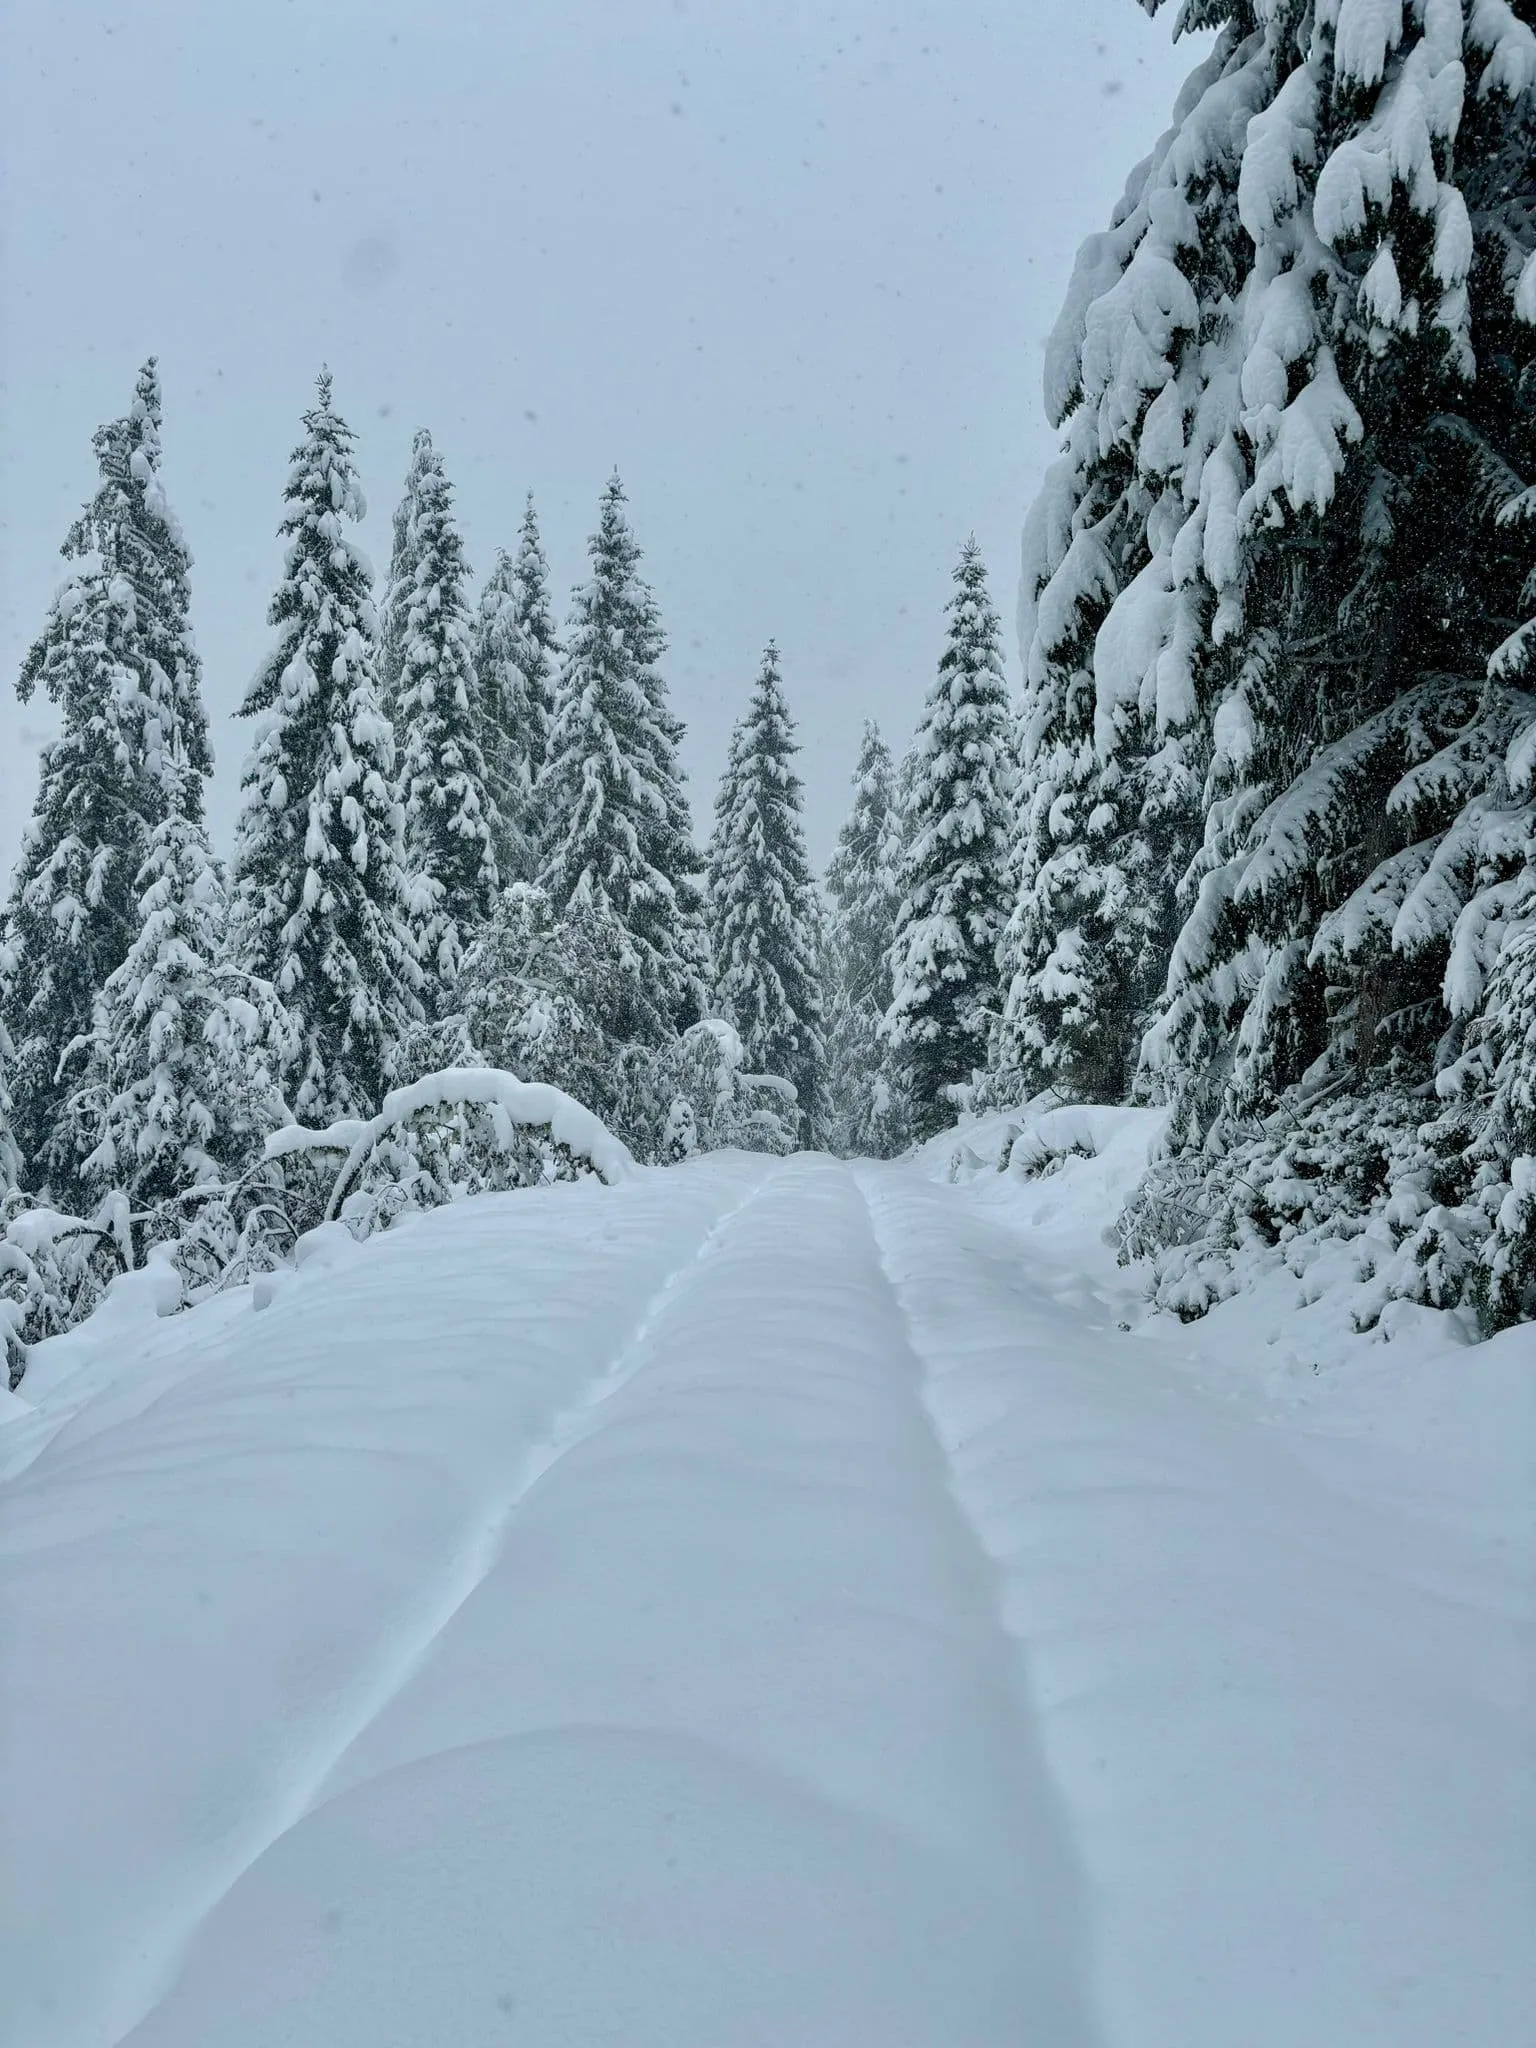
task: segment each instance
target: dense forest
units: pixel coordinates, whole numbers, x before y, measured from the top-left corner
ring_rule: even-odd
[[[227,857],[203,822],[212,751],[193,631],[191,554],[162,482],[160,378],[147,362],[126,411],[95,434],[99,486],[62,545],[69,569],[16,684],[58,712],[0,933],[0,1312],[15,1376],[29,1344],[86,1311],[113,1273],[162,1249],[190,1298],[282,1259],[320,1210],[316,1158],[345,1156],[392,1091],[489,1067],[565,1090],[650,1163],[727,1145],[891,1156],[973,1109],[1041,1101],[1166,1104],[1167,1135],[1118,1227],[1163,1305],[1192,1317],[1236,1286],[1247,1255],[1356,1240],[1380,1302],[1470,1303],[1489,1329],[1536,1313],[1536,18],[1527,0],[1184,0],[1178,26],[1218,33],[1108,225],[1084,245],[1047,358],[1045,401],[1062,446],[1026,519],[1017,687],[977,546],[961,548],[921,725],[900,759],[868,728],[832,865],[818,878],[803,833],[792,684],[773,645],[743,696],[707,844],[696,833],[666,681],[667,637],[618,477],[602,490],[588,568],[561,621],[531,499],[475,589],[440,453],[417,434],[381,587],[351,534],[364,509],[350,432],[323,373],[288,471],[271,651],[248,690],[240,820]],[[441,1081],[430,1131],[400,1123],[347,1212],[362,1226],[411,1201],[582,1170],[570,1145],[506,1133]]]

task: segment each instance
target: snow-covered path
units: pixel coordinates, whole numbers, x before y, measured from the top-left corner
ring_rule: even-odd
[[[912,1171],[729,1156],[638,1179],[457,1204],[358,1247],[331,1231],[258,1312],[246,1293],[137,1334],[138,1356],[87,1359],[0,1434],[27,1462],[0,1497],[6,1741],[0,1745],[0,2039],[7,2048],[408,2048],[489,2043],[910,2048],[1278,2048],[1321,2041],[1396,2048],[1516,2040],[1532,1989],[1523,1930],[1532,1901],[1522,1760],[1524,1554],[1466,1513],[1455,1464],[1414,1465],[1392,1447],[1282,1430],[1211,1401],[1114,1328],[1113,1285]]]

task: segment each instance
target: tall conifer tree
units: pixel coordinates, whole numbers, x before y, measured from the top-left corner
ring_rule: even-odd
[[[405,808],[407,861],[411,868],[426,1008],[435,1016],[450,1002],[465,948],[494,905],[498,884],[495,844],[499,820],[480,747],[479,686],[473,659],[465,586],[468,572],[452,507],[451,486],[429,436],[421,434],[407,548],[417,567],[404,614],[404,641],[397,719],[403,753],[400,783]]]
[[[291,464],[280,531],[287,542],[283,576],[268,614],[279,638],[247,694],[242,710],[255,723],[236,842],[234,924],[238,959],[249,971],[274,984],[292,1016],[300,1043],[290,1102],[303,1121],[373,1113],[388,1083],[391,1052],[419,1011],[420,972],[409,923],[403,855],[403,813],[395,794],[394,740],[375,687],[376,624],[367,559],[345,531],[366,509],[352,461],[353,434],[333,408],[330,374],[323,372]]]
[[[590,539],[591,578],[576,591],[558,687],[547,762],[537,798],[547,831],[541,880],[559,914],[580,896],[608,906],[627,936],[663,1015],[682,1025],[698,1014],[702,958],[699,866],[677,752],[682,727],[671,715],[659,664],[666,645],[654,596],[639,574],[640,552],[626,517],[624,490],[615,476],[603,492],[598,529]]]
[[[792,763],[798,747],[780,679],[777,647],[769,643],[747,710],[733,732],[726,773],[718,793],[709,860],[708,895],[717,1003],[741,1035],[748,1068],[785,1079],[796,1088],[802,1144],[813,1142],[820,1115],[819,1082],[824,1053],[820,978],[821,916],[817,886],[807,858],[801,819],[803,789]]]
[[[954,1114],[949,1091],[984,1067],[997,1004],[997,949],[1009,907],[1008,860],[1011,831],[1010,719],[999,645],[999,628],[978,546],[972,538],[964,546],[954,576],[949,632],[914,753],[914,769],[893,954],[893,993],[886,1024],[893,1052],[906,1072],[918,1133],[927,1136]]]
[[[391,719],[397,721],[410,628],[409,616],[415,590],[418,556],[415,538],[420,489],[433,461],[434,452],[429,431],[420,428],[415,432],[403,490],[392,516],[392,540],[390,562],[378,611],[376,685],[380,703]]]
[[[546,834],[538,802],[538,784],[545,768],[559,666],[559,648],[550,600],[549,574],[531,494],[525,506],[516,556],[499,549],[478,605],[474,623],[474,662],[479,685],[480,744],[500,823],[496,854],[503,881],[533,878]]]
[[[16,1136],[33,1177],[65,1202],[80,1199],[78,1134],[64,1114],[92,1031],[96,998],[128,951],[136,928],[135,878],[181,763],[188,776],[181,801],[198,817],[211,756],[198,660],[188,615],[190,558],[160,478],[161,396],[153,358],[141,369],[129,414],[100,428],[94,438],[101,483],[62,547],[74,567],[23,665],[17,691],[25,702],[40,685],[60,710],[61,732],[43,751],[39,794],[7,905],[0,1008],[14,1047],[11,1085]]]
[[[84,1081],[68,1109],[89,1148],[81,1172],[86,1185],[98,1192],[121,1188],[139,1210],[241,1169],[284,1115],[276,1078],[290,1046],[290,1025],[270,985],[253,985],[223,960],[227,909],[224,883],[201,820],[190,814],[196,773],[183,763],[181,777],[171,777],[166,814],[155,828],[138,878],[138,922],[133,944],[99,997]]]
[[[1527,564],[1514,506],[1533,480],[1536,276],[1529,168],[1536,145],[1536,26],[1524,1],[1202,0],[1180,22],[1219,31],[1180,97],[1173,125],[1132,177],[1108,231],[1086,244],[1047,358],[1047,402],[1065,447],[1027,523],[1023,622],[1030,718],[1002,1064],[1073,1093],[1117,1097],[1136,1085],[1171,1099],[1169,1150],[1126,1223],[1132,1247],[1201,1242],[1185,1261],[1181,1309],[1203,1306],[1207,1254],[1339,1225],[1391,1196],[1407,1287],[1450,1300],[1481,1260],[1495,1295],[1520,1268],[1503,1219],[1528,1235],[1503,1087],[1520,1033],[1508,1031],[1530,853],[1524,696],[1501,650],[1518,629]]]
[[[826,874],[832,905],[825,984],[828,996],[823,1123],[830,1148],[852,1156],[886,1156],[905,1143],[904,1093],[898,1086],[881,1027],[893,993],[890,959],[900,898],[901,837],[893,761],[876,724],[866,721],[853,781],[854,799]]]

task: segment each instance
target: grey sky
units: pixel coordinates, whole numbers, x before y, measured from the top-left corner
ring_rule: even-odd
[[[1011,632],[1020,518],[1053,443],[1038,398],[1041,351],[1082,235],[1102,224],[1128,170],[1156,138],[1195,53],[1124,0],[437,0],[2,0],[0,147],[4,157],[0,596],[0,861],[8,868],[31,803],[47,707],[16,705],[10,683],[61,572],[57,544],[93,482],[90,431],[126,405],[141,357],[157,352],[165,381],[167,482],[195,553],[194,606],[219,759],[212,820],[227,847],[245,735],[230,714],[265,647],[285,462],[322,359],[354,428],[370,513],[363,539],[380,569],[413,427],[430,426],[449,466],[475,571],[513,537],[524,491],[535,491],[563,611],[604,477],[618,465],[671,638],[670,673],[702,837],[728,732],[766,637],[777,636],[801,732],[812,852],[829,853],[865,715],[904,746],[935,664],[954,553],[974,527]]]

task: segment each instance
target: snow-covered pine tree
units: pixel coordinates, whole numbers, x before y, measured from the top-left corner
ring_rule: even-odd
[[[400,779],[425,1008],[435,1018],[450,1006],[465,947],[493,907],[499,887],[495,847],[499,819],[480,746],[481,718],[465,588],[468,574],[446,472],[428,434],[417,435],[407,552],[415,562],[414,583],[404,607],[405,633],[396,718],[402,752]]]
[[[153,358],[140,371],[130,412],[99,429],[94,438],[101,483],[62,547],[74,567],[23,665],[17,692],[26,702],[40,685],[61,712],[61,732],[43,751],[39,792],[6,909],[0,1011],[13,1043],[11,1086],[16,1139],[35,1179],[66,1205],[80,1197],[78,1135],[63,1112],[79,1076],[70,1063],[89,1040],[96,998],[129,949],[135,928],[135,878],[155,824],[166,812],[175,761],[190,773],[184,800],[200,817],[202,780],[212,765],[198,659],[188,617],[190,558],[160,478],[161,393]]]
[[[1468,804],[1456,823],[1477,833],[1471,880],[1452,930],[1451,961],[1458,966],[1469,956],[1484,975],[1478,1012],[1468,1028],[1466,1053],[1437,1077],[1439,1092],[1452,1105],[1447,1120],[1473,1166],[1471,1196],[1492,1225],[1470,1285],[1485,1321],[1494,1328],[1536,1316],[1536,467],[1534,463],[1522,488],[1498,499],[1494,516],[1499,526],[1525,530],[1530,567],[1521,594],[1524,616],[1489,658],[1490,697],[1514,707],[1512,738],[1502,761],[1495,761],[1489,802]],[[1536,326],[1536,257],[1535,253],[1526,256],[1527,291],[1517,316]],[[1531,414],[1536,418],[1536,367],[1533,360],[1524,373]]]
[[[411,453],[401,497],[393,513],[391,559],[378,614],[376,686],[382,708],[392,720],[399,720],[399,702],[409,636],[409,614],[415,590],[417,558],[413,537],[421,483],[432,462],[434,452],[429,432],[420,428],[413,436]]]
[[[1047,351],[1044,399],[1064,444],[1026,521],[1019,626],[1026,682],[1014,857],[1015,899],[1001,954],[1004,1006],[994,1051],[995,1085],[1021,1096],[1047,1086],[1069,1099],[1118,1100],[1129,1090],[1141,1037],[1160,999],[1177,918],[1174,892],[1200,840],[1200,787],[1210,743],[1204,709],[1217,685],[1206,672],[1233,640],[1235,563],[1233,509],[1242,481],[1238,442],[1243,401],[1232,362],[1240,282],[1251,251],[1236,206],[1245,125],[1274,88],[1271,43],[1292,31],[1296,9],[1247,9],[1183,89],[1171,128],[1132,176],[1107,232],[1088,238]],[[1189,11],[1189,27],[1225,8]]]
[[[270,988],[253,992],[224,960],[226,890],[202,823],[191,811],[201,794],[195,770],[183,762],[180,778],[170,777],[169,808],[154,830],[138,877],[138,929],[124,960],[108,979],[98,1002],[85,1080],[70,1105],[70,1118],[92,1143],[81,1176],[95,1194],[122,1189],[136,1210],[168,1202],[199,1184],[219,1180],[249,1164],[266,1134],[284,1119],[276,1077],[288,1048],[286,1020]]]
[[[248,691],[241,711],[254,721],[234,861],[233,946],[239,965],[277,988],[298,1034],[297,1069],[287,1082],[291,1105],[302,1122],[323,1123],[342,1115],[373,1114],[388,1083],[391,1052],[420,1010],[421,972],[410,927],[403,856],[403,812],[395,793],[393,736],[378,701],[374,675],[376,622],[367,559],[344,530],[365,511],[352,460],[353,434],[333,408],[330,374],[323,371],[290,470],[280,531],[287,541],[283,576],[268,613],[278,641]]]
[[[803,787],[792,765],[798,746],[780,678],[777,647],[769,643],[746,711],[733,730],[727,768],[717,796],[708,870],[708,899],[717,1006],[741,1036],[748,1068],[790,1082],[796,1090],[802,1143],[810,1144],[818,1128],[823,1011],[820,983],[821,904],[806,852],[801,816]]]
[[[477,608],[474,624],[474,661],[479,684],[480,742],[500,823],[496,852],[503,881],[532,878],[546,834],[537,806],[536,791],[546,760],[560,656],[550,599],[549,574],[531,493],[526,503],[515,557],[499,549]]]
[[[1460,1061],[1497,947],[1478,903],[1515,856],[1493,852],[1476,818],[1496,808],[1514,711],[1486,679],[1487,658],[1518,612],[1520,553],[1503,527],[1475,517],[1497,469],[1528,477],[1530,339],[1517,314],[1532,238],[1530,183],[1536,35],[1509,0],[1202,0],[1181,19],[1221,31],[1180,100],[1173,129],[1134,178],[1109,234],[1085,248],[1049,366],[1068,451],[1031,518],[1025,620],[1034,706],[1049,734],[1092,685],[1097,765],[1124,770],[1115,712],[1132,694],[1180,739],[1185,778],[1205,763],[1204,841],[1184,878],[1161,1018],[1143,1043],[1148,1083],[1174,1097],[1173,1158],[1132,1221],[1132,1242],[1179,1235],[1267,1243],[1379,1202],[1416,1154],[1421,1091]],[[1027,791],[1029,814],[1068,869],[1100,866],[1095,834],[1119,825],[1090,780],[1094,809],[1045,781]],[[1125,925],[1154,914],[1159,894],[1121,861]],[[1425,1208],[1457,1178],[1442,1158],[1419,1176]],[[1104,498],[1118,464],[1159,488]]]
[[[929,694],[917,745],[892,956],[893,991],[885,1025],[893,1055],[906,1074],[916,1130],[924,1137],[943,1127],[955,1112],[951,1090],[984,1067],[998,1002],[997,953],[1010,903],[1008,866],[1012,821],[1011,722],[999,643],[999,625],[974,537],[962,549],[947,610],[950,623],[936,681]]]
[[[883,1015],[891,1000],[890,948],[900,896],[899,866],[901,851],[894,795],[895,772],[891,754],[875,721],[865,720],[853,781],[853,801],[827,870],[827,887],[835,908],[842,971],[851,999]]]
[[[589,541],[592,576],[575,594],[557,690],[548,757],[536,799],[546,831],[541,880],[559,916],[579,894],[606,902],[632,943],[661,1018],[670,1026],[687,1025],[699,1012],[703,953],[699,864],[677,752],[682,729],[670,712],[659,663],[666,644],[653,594],[639,575],[640,553],[625,513],[625,495],[616,475],[603,490],[598,528]]]
[[[904,1099],[895,1079],[881,1025],[892,998],[890,955],[899,903],[899,872],[902,848],[892,757],[876,723],[866,720],[853,780],[854,798],[825,877],[833,911],[828,921],[827,965],[823,975],[828,1005],[822,1119],[829,1148],[849,1156],[890,1156],[906,1142]]]

